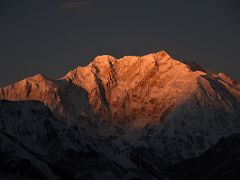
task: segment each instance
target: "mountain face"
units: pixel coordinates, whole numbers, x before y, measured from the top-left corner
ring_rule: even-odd
[[[170,164],[186,159],[195,157],[214,145],[220,139],[231,134],[240,132],[240,85],[223,73],[215,74],[208,73],[200,66],[193,62],[183,62],[174,59],[164,51],[139,57],[135,56],[126,56],[120,59],[106,55],[96,57],[87,67],[78,67],[57,80],[50,79],[42,75],[37,75],[0,89],[0,99],[15,101],[39,101],[49,108],[55,121],[50,121],[56,129],[62,123],[73,134],[77,133],[76,139],[80,139],[80,145],[70,145],[63,139],[57,149],[63,149],[71,146],[77,152],[83,149],[87,152],[94,152],[103,159],[106,165],[98,165],[106,170],[112,165],[115,169],[110,171],[115,178],[137,177],[154,178],[159,179],[162,169]],[[36,115],[32,115],[27,121],[25,119],[18,120],[17,116],[12,117],[9,127],[10,132],[15,121],[20,123],[18,128],[27,128]],[[33,152],[37,151],[42,145],[36,147]],[[47,138],[40,136],[40,138],[47,142]],[[55,145],[50,140],[49,147]],[[49,119],[43,118],[46,125]],[[44,147],[46,153],[51,150]],[[6,110],[15,109],[7,106]],[[34,130],[27,135],[35,134]],[[44,124],[38,126],[45,129]],[[5,111],[1,114],[4,118]],[[17,131],[11,134],[16,135]]]
[[[189,62],[183,63],[172,58],[164,51],[139,57],[135,56],[126,56],[120,59],[105,55],[96,57],[87,67],[79,67],[71,71],[61,78],[57,80],[52,80],[41,75],[34,76],[9,86],[0,89],[0,98],[11,100],[39,100],[45,104],[60,117],[74,120],[80,117],[88,118],[94,112],[101,119],[111,124],[124,125],[134,127],[143,127],[147,125],[159,124],[175,111],[177,107],[187,103],[191,104],[193,100],[198,102],[200,107],[210,106],[206,109],[216,108],[220,109],[223,108],[229,111],[235,111],[240,100],[239,84],[222,73],[216,75],[206,73],[200,66],[193,62]]]
[[[155,54],[151,54],[141,57],[128,56],[121,59],[116,59],[110,56],[100,56],[96,58],[86,67],[80,67],[70,72],[63,78],[72,82],[78,86],[83,88],[89,93],[89,101],[92,107],[93,111],[100,115],[103,120],[113,123],[136,127],[143,127],[150,124],[158,124],[170,113],[175,106],[186,100],[188,94],[193,93],[197,86],[197,78],[206,73],[199,71],[191,71],[191,67],[178,61],[173,60],[166,52],[163,51]]]

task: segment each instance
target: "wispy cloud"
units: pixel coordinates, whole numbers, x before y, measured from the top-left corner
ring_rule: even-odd
[[[85,8],[89,8],[95,5],[96,3],[96,1],[90,0],[83,0],[79,1],[67,1],[63,2],[61,8],[66,9],[72,9]]]
[[[104,14],[108,14],[109,12],[109,10],[104,7],[101,6],[101,3],[100,3],[95,0],[86,0],[70,1],[68,0],[63,2],[60,7],[60,10],[64,12],[71,12],[78,13],[82,15],[89,15]]]

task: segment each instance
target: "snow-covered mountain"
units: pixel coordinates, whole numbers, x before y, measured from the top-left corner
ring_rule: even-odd
[[[164,51],[141,56],[126,56],[119,59],[106,55],[96,57],[87,67],[78,67],[57,80],[50,79],[42,75],[37,75],[0,89],[0,98],[12,101],[23,101],[36,100],[41,102],[49,108],[56,121],[50,121],[54,126],[61,123],[70,128],[71,133],[81,132],[81,144],[90,146],[96,152],[113,164],[126,177],[126,172],[135,172],[127,175],[131,177],[143,172],[142,176],[160,177],[162,168],[169,164],[194,157],[211,147],[221,138],[240,131],[240,84],[223,73],[215,74],[210,74],[195,62],[184,62],[174,59]],[[35,119],[34,115],[26,121],[23,119],[19,120],[19,127],[27,127]],[[60,150],[73,145],[67,140],[62,140]],[[19,119],[15,117],[8,123],[12,124]],[[119,173],[110,171],[115,177]],[[27,135],[35,134],[34,130]],[[41,147],[36,146],[35,152]],[[56,146],[49,141],[49,145]],[[10,126],[9,131],[14,128]],[[74,149],[81,147],[77,145]]]

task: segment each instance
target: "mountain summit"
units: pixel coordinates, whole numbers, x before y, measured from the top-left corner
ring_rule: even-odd
[[[125,56],[119,59],[108,55],[98,56],[85,67],[78,67],[70,71],[64,76],[56,80],[48,78],[40,74],[23,80],[0,89],[0,99],[15,101],[29,101],[29,103],[15,102],[1,102],[5,107],[0,115],[0,128],[17,140],[23,144],[41,142],[39,146],[44,149],[55,145],[50,142],[44,147],[45,137],[51,137],[51,132],[57,139],[59,144],[64,144],[61,132],[65,132],[64,136],[70,145],[64,147],[60,146],[61,151],[77,152],[84,147],[84,153],[88,151],[95,152],[88,158],[94,158],[87,161],[91,165],[85,165],[99,177],[94,164],[100,162],[97,167],[103,166],[102,170],[110,170],[115,179],[119,177],[144,177],[148,179],[153,176],[158,180],[161,174],[161,169],[170,164],[186,159],[195,157],[211,147],[221,138],[240,131],[240,84],[223,73],[213,74],[206,72],[201,66],[194,62],[185,62],[174,59],[164,51],[142,56]],[[77,176],[79,167],[72,163],[68,167],[54,162],[57,167],[74,171],[68,176]],[[31,132],[31,118],[35,129],[39,129],[38,140],[32,139],[33,135],[25,132]],[[58,160],[75,162],[75,156],[63,155]],[[49,125],[46,117],[50,117],[54,131],[44,132],[45,128]],[[36,100],[42,102],[35,109],[31,108],[31,100]],[[52,111],[37,111],[44,104]],[[6,122],[9,127],[15,127],[14,134],[10,128],[6,128]],[[80,166],[85,155],[80,155]],[[62,122],[62,130],[58,128]],[[45,159],[44,155],[39,155],[42,159]],[[109,172],[103,172],[108,177]],[[81,134],[74,136],[76,132]],[[25,139],[25,135],[30,138]],[[1,138],[6,139],[5,135]],[[41,136],[43,131],[45,135]]]
[[[177,112],[178,108],[188,104],[198,103],[198,108],[209,109],[224,109],[230,111],[236,109],[240,98],[239,85],[228,77],[222,74],[217,75],[209,74],[199,65],[193,62],[183,62],[173,59],[165,50],[143,56],[125,56],[119,59],[108,55],[98,56],[86,67],[79,67],[69,72],[63,77],[57,80],[52,80],[41,75],[37,75],[26,79],[17,83],[0,89],[0,98],[11,100],[39,100],[47,105],[60,117],[75,119],[84,116],[92,112],[105,122],[113,124],[137,127],[142,127],[153,124],[157,124],[168,118]]]
[[[102,119],[116,123],[131,125],[139,127],[143,127],[149,124],[156,124],[164,120],[170,113],[175,111],[177,107],[191,102],[194,97],[200,103],[205,103],[205,98],[227,109],[235,108],[233,104],[239,102],[239,92],[233,93],[234,99],[231,103],[227,96],[232,96],[232,91],[236,91],[233,83],[229,83],[229,89],[225,91],[226,85],[220,80],[222,79],[206,72],[196,63],[184,63],[174,59],[164,51],[150,54],[143,56],[128,56],[118,59],[111,56],[97,56],[87,67],[79,67],[69,72],[62,78],[73,83],[77,86],[81,87],[87,91],[90,104],[94,112],[100,115]],[[214,108],[214,104],[208,104]]]

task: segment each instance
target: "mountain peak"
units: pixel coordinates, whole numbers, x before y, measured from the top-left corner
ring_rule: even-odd
[[[165,50],[161,50],[161,51],[154,53],[153,54],[157,57],[159,58],[166,57],[172,58],[171,57]]]
[[[28,78],[30,79],[38,81],[42,81],[48,79],[42,74],[37,74]]]
[[[96,57],[92,62],[93,64],[98,63],[96,64],[101,64],[104,63],[102,64],[109,63],[109,61],[117,59],[116,58],[110,55],[100,55]]]
[[[143,56],[139,56],[140,59],[143,59],[147,61],[153,62],[162,61],[162,62],[165,61],[173,60],[171,57],[166,51],[163,50],[155,53],[151,53]]]
[[[176,104],[185,101],[185,99],[197,89],[198,81],[199,77],[206,74],[204,71],[195,64],[188,64],[174,59],[165,51],[163,50],[158,52],[148,54],[141,56],[125,56],[118,59],[112,56],[108,55],[97,56],[87,67],[79,67],[74,70],[69,72],[63,79],[69,80],[76,85],[85,89],[88,94],[90,104],[94,112],[100,115],[104,120],[115,119],[116,122],[133,124],[138,127],[154,123],[152,116],[157,119],[156,123],[164,119],[166,114],[171,111]],[[160,111],[155,108],[159,106],[161,106]]]
[[[221,72],[217,74],[212,75],[215,77],[228,84],[235,85],[237,85],[239,88],[239,83],[235,80],[226,75],[225,73]]]
[[[102,64],[109,63],[109,61],[128,59],[128,60],[133,59],[140,58],[144,58],[146,60],[159,60],[164,58],[167,59],[172,59],[170,55],[164,50],[160,50],[162,51],[159,51],[155,53],[151,53],[146,55],[140,56],[125,56],[121,58],[117,59],[116,57],[109,55],[100,55],[95,58],[94,59],[90,64],[96,64],[94,63],[98,64]]]

